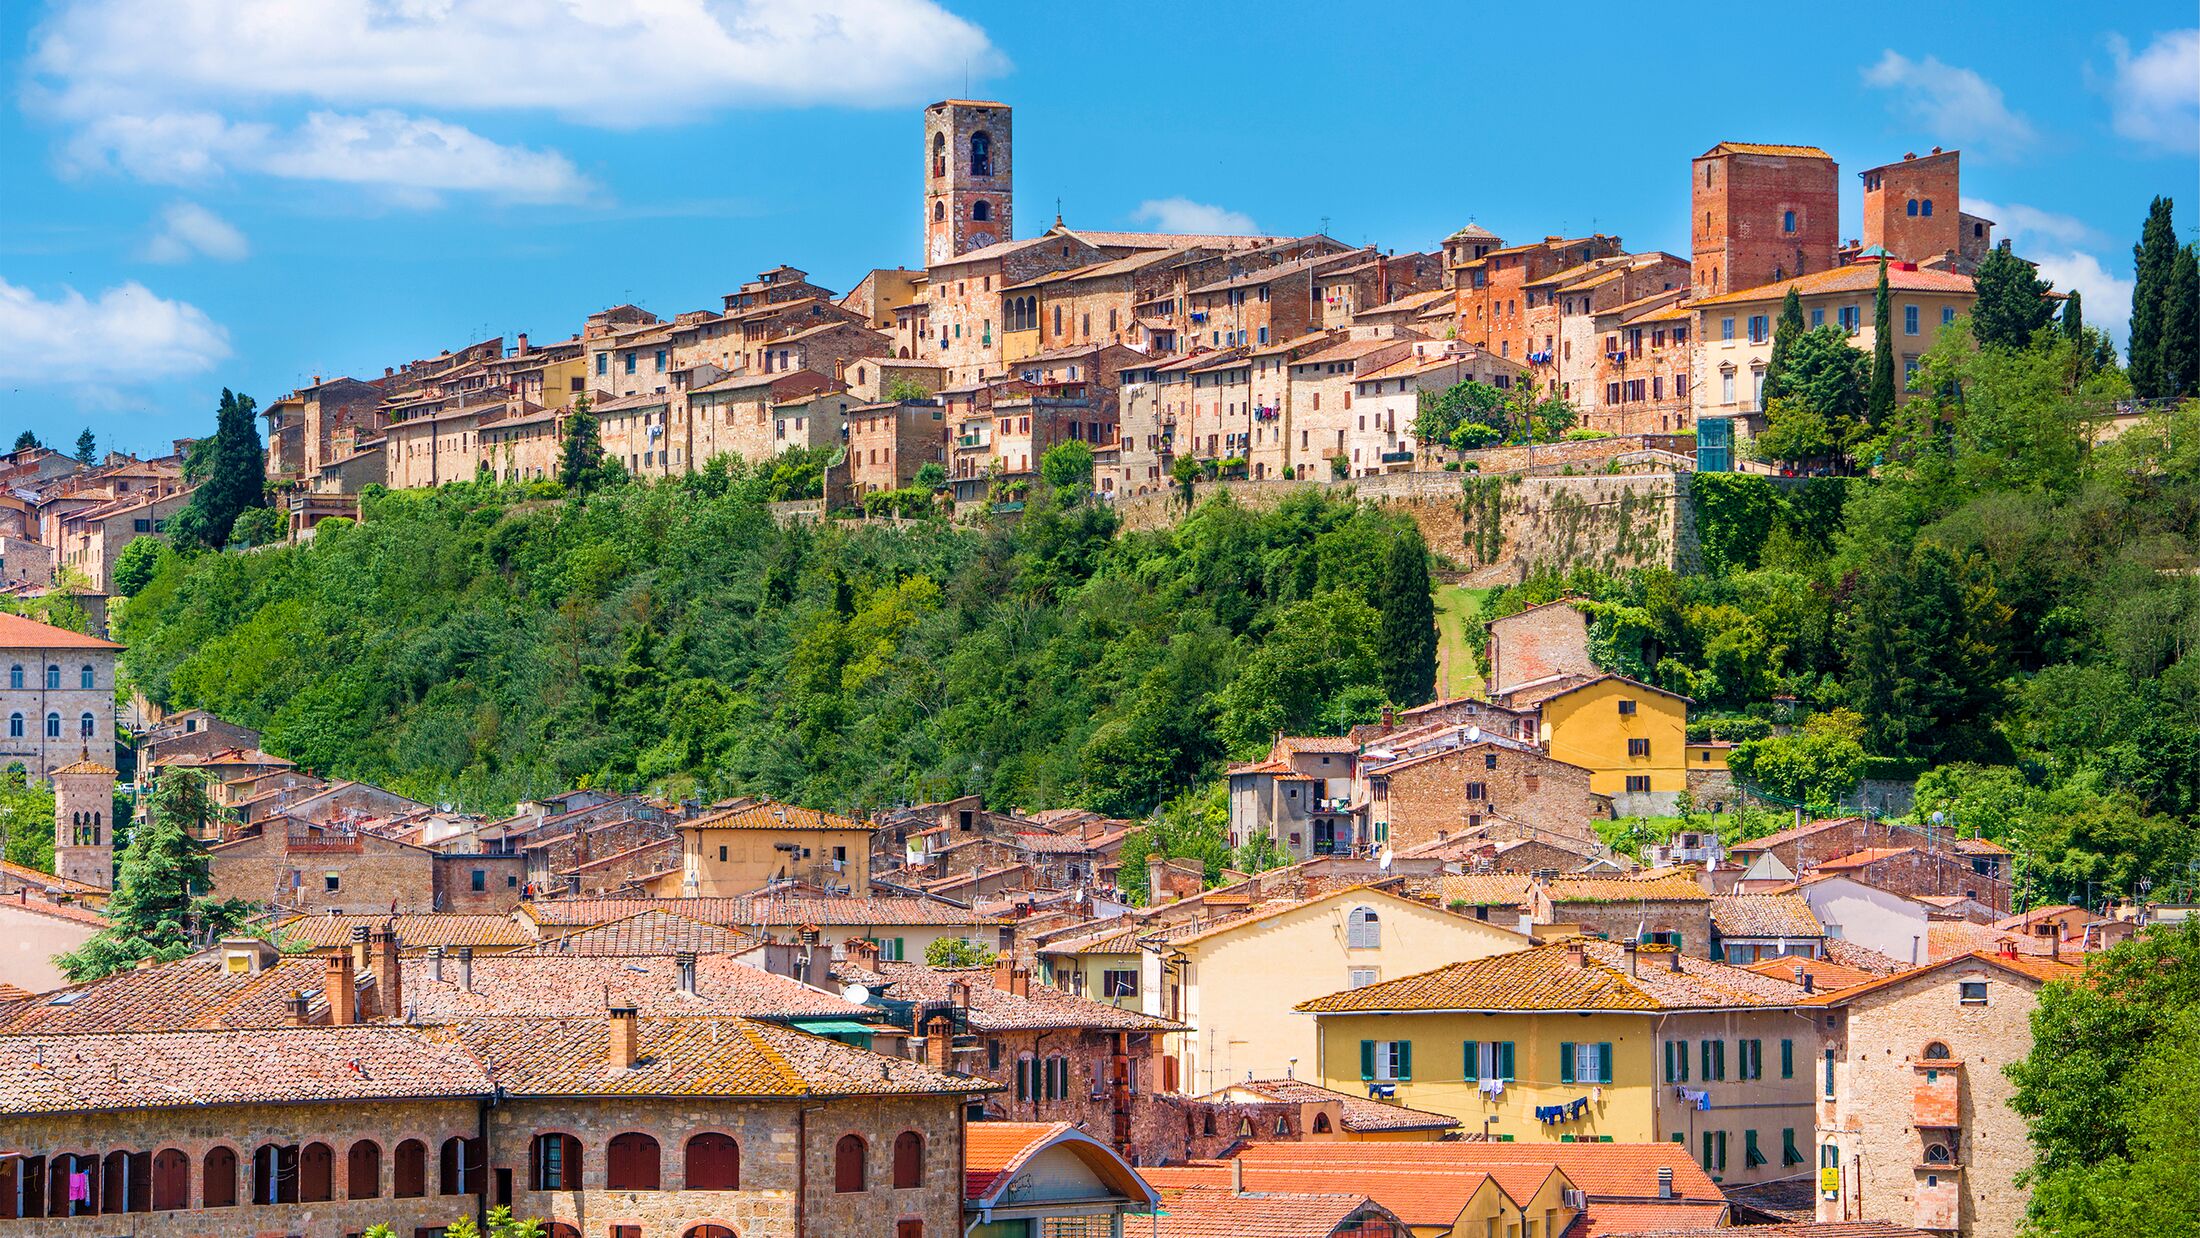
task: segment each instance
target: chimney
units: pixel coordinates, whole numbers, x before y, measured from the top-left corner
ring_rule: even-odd
[[[639,1058],[638,1039],[638,1009],[632,1006],[612,1006],[608,1012],[608,1033],[607,1062],[613,1069],[632,1069]]]
[[[852,938],[842,943],[844,961],[851,966],[860,968],[867,971],[874,971],[877,960],[877,948],[875,942],[866,939]]]
[[[1230,1172],[1231,1188],[1234,1194],[1241,1195],[1245,1194],[1244,1167],[1242,1157],[1234,1157],[1230,1158]]]
[[[516,347],[517,355],[523,357],[527,356],[530,350],[528,333],[521,332],[516,334]]]
[[[1681,950],[1676,945],[1669,956],[1669,967],[1671,972],[1676,974],[1683,973]]]
[[[1577,969],[1585,968],[1588,964],[1589,959],[1582,941],[1577,939],[1566,943],[1566,956],[1569,965]]]
[[[2018,953],[2014,939],[2005,937],[1997,943],[1997,955],[2004,959],[2014,959]]]
[[[301,991],[293,990],[286,999],[287,1021],[290,1026],[299,1027],[309,1025],[309,1001]]]
[[[459,956],[459,988],[470,993],[473,989],[473,964],[474,952],[472,946],[460,947]]]
[[[1395,711],[1393,707],[1386,705],[1381,710],[1381,726],[1385,734],[1395,730]]]
[[[1626,969],[1629,978],[1635,978],[1638,974],[1638,966],[1639,946],[1637,942],[1630,940],[1622,944]]]
[[[1004,992],[1014,992],[1014,974],[1015,968],[1012,956],[1002,955],[997,958],[994,971],[994,988]]]
[[[924,1026],[925,1039],[924,1062],[936,1070],[949,1071],[952,1067],[953,1031],[953,1019],[945,1013],[939,1013],[926,1020]]]
[[[438,945],[431,948],[429,952],[430,972],[432,980],[440,985],[444,980],[444,962],[447,951],[445,946]]]
[[[697,954],[692,951],[682,951],[675,954],[679,990],[682,995],[691,997],[697,995]]]
[[[377,959],[375,979],[382,1018],[393,1020],[404,1019],[405,1009],[403,1002],[402,971],[398,939],[393,929],[385,928],[375,934],[374,942]]]
[[[2048,939],[2050,946],[2050,958],[2059,960],[2061,952],[2061,934],[2058,927],[2055,931],[2049,934]]]
[[[369,939],[370,931],[366,925],[356,925],[351,930],[351,952],[354,974],[364,974],[370,971]]]
[[[356,1021],[355,975],[353,958],[348,952],[327,957],[323,991],[330,1010],[329,1021],[330,1026],[349,1025]]]
[[[1657,1170],[1658,1198],[1668,1200],[1674,1198],[1674,1172],[1671,1166],[1662,1166]]]
[[[957,1007],[967,1009],[970,1004],[971,989],[969,985],[959,980],[950,982],[948,986],[948,1000]]]
[[[1011,969],[1010,978],[1011,982],[1009,992],[1017,996],[1028,996],[1030,973],[1029,969],[1021,967]]]
[[[318,387],[322,382],[322,377],[319,373],[312,376],[312,386]]]
[[[1796,968],[1797,983],[1802,987],[1806,994],[1813,993],[1815,988],[1815,980],[1814,975],[1804,968]]]

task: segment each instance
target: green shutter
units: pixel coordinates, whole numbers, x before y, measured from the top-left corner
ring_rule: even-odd
[[[1516,1078],[1515,1069],[1515,1042],[1499,1042],[1498,1063],[1498,1077],[1503,1080],[1510,1081]]]
[[[1412,1077],[1411,1050],[1413,1043],[1409,1040],[1397,1041],[1397,1063],[1396,1078],[1400,1081],[1410,1081]]]
[[[904,961],[906,957],[904,937],[897,937],[892,939],[893,945],[893,957],[895,961]]]
[[[1674,1062],[1674,1053],[1675,1043],[1669,1040],[1664,1043],[1664,1080],[1669,1083],[1676,1082],[1677,1078]]]
[[[1714,1080],[1712,1056],[1714,1041],[1706,1040],[1700,1045],[1701,1067],[1701,1078],[1707,1082]]]
[[[1480,1077],[1478,1066],[1479,1046],[1480,1042],[1470,1040],[1463,1042],[1463,1079],[1470,1082],[1478,1081]]]
[[[1360,1045],[1360,1073],[1363,1081],[1374,1080],[1374,1066],[1375,1042],[1371,1040],[1361,1040]]]
[[[1677,1048],[1676,1056],[1679,1069],[1678,1082],[1687,1082],[1690,1077],[1690,1067],[1689,1046],[1687,1041],[1681,1040],[1676,1042]]]
[[[1612,1042],[1601,1042],[1599,1046],[1599,1077],[1597,1081],[1604,1084],[1609,1084],[1613,1082],[1612,1068],[1614,1052]]]
[[[1728,1143],[1727,1132],[1723,1131],[1717,1132],[1718,1160],[1718,1167],[1723,1172],[1727,1166],[1727,1147]]]
[[[1673,1132],[1669,1140],[1675,1144],[1685,1145],[1685,1135],[1681,1132]]]
[[[1679,931],[1674,931],[1669,934],[1676,955],[1683,953],[1683,936]]]
[[[1701,1162],[1704,1169],[1707,1173],[1712,1171],[1715,1167],[1713,1156],[1713,1143],[1714,1133],[1710,1131],[1703,1131],[1702,1136],[1702,1147]]]
[[[1560,1142],[1565,1143],[1572,1143],[1576,1141],[1574,1135],[1569,1133],[1560,1135]]]
[[[1714,1059],[1716,1067],[1716,1073],[1715,1078],[1722,1081],[1726,1079],[1726,1068],[1724,1046],[1723,1040],[1712,1042],[1715,1049]]]
[[[1560,1068],[1560,1083],[1565,1084],[1575,1083],[1575,1047],[1573,1042],[1562,1042],[1560,1048],[1561,1057]]]
[[[1793,1039],[1782,1039],[1781,1044],[1781,1079],[1793,1079]]]
[[[1793,1128],[1784,1128],[1783,1133],[1783,1166],[1791,1166],[1804,1163],[1805,1159],[1799,1151],[1795,1142],[1795,1132]]]
[[[1768,1164],[1768,1160],[1758,1146],[1757,1131],[1753,1129],[1745,1130],[1745,1168],[1754,1168]]]

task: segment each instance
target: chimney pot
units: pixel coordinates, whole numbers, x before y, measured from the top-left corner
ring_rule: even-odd
[[[1662,1166],[1657,1170],[1658,1195],[1660,1199],[1674,1199],[1674,1170],[1669,1166]]]
[[[404,1017],[402,965],[398,937],[392,929],[384,928],[375,934],[377,1000],[383,1018],[394,1020]]]
[[[1913,161],[1917,158],[1914,152],[1905,152],[1903,157],[1904,161]]]
[[[471,946],[459,948],[459,985],[461,989],[468,992],[472,990],[474,952]]]
[[[329,1022],[331,1026],[348,1025],[356,1021],[356,976],[353,957],[347,952],[327,957],[325,970],[324,995],[329,1007]]]
[[[638,1008],[631,1006],[612,1006],[608,1012],[607,1062],[613,1069],[631,1069],[639,1059],[638,1036]]]
[[[682,995],[693,996],[697,993],[697,954],[691,951],[682,951],[675,954],[679,988]]]
[[[431,979],[438,984],[444,981],[444,963],[447,951],[446,947],[439,945],[430,948],[429,956]]]

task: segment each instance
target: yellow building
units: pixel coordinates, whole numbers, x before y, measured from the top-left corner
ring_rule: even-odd
[[[721,897],[752,893],[772,881],[790,879],[864,898],[871,893],[869,862],[871,826],[838,815],[764,799],[744,799],[677,825],[682,841],[681,895]]]
[[[1530,1143],[1670,1141],[1686,1145],[1715,1180],[1752,1181],[1801,1173],[1814,1121],[1810,1066],[1818,1044],[1814,1022],[1796,1009],[1807,997],[1801,987],[1661,948],[1576,940],[1452,965],[1303,1002],[1296,1009],[1316,1016],[1319,1081],[1331,1089],[1358,1087],[1388,1100],[1460,1118],[1468,1132]]]
[[[1098,966],[1100,999],[1185,1023],[1191,1031],[1169,1034],[1163,1077],[1175,1070],[1179,1090],[1202,1094],[1238,1080],[1302,1075],[1317,1051],[1314,1022],[1295,1005],[1341,988],[1372,984],[1462,959],[1477,959],[1525,949],[1533,940],[1507,927],[1486,923],[1370,886],[1358,885],[1307,898],[1288,898],[1232,908],[1205,906],[1201,920],[1127,928],[1096,938],[1040,948],[1040,956],[1073,992],[1092,993]],[[1136,958],[1136,994],[1110,997],[1107,989],[1124,983],[1113,963]],[[1103,953],[1079,953],[1095,943]]]
[[[1617,675],[1582,676],[1562,674],[1516,687],[1496,702],[1509,708],[1537,710],[1538,739],[1550,757],[1591,770],[1591,791],[1605,795],[1656,793],[1677,794],[1686,789],[1689,754],[1686,733],[1689,698]]]

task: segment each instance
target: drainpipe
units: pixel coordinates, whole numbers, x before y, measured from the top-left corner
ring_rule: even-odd
[[[476,1194],[476,1224],[481,1233],[488,1233],[488,1200],[490,1184],[495,1178],[491,1168],[489,1111],[495,1100],[494,1090],[477,1101],[477,1137],[482,1151],[480,1162],[485,1180],[479,1184]],[[461,1153],[462,1169],[464,1153],[462,1149]]]

